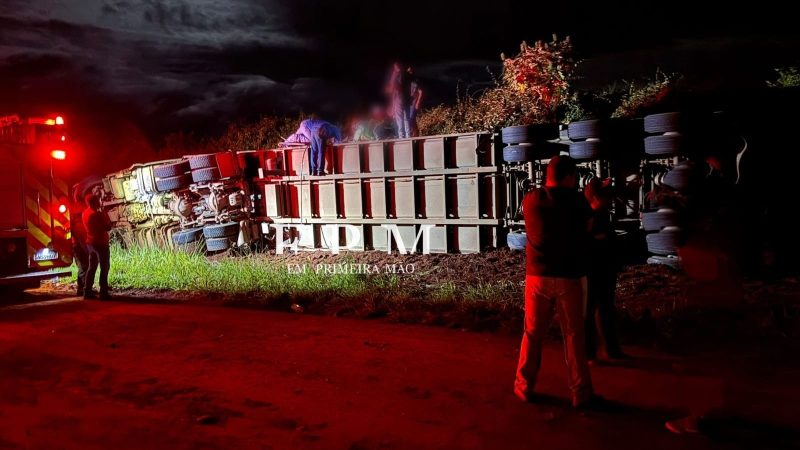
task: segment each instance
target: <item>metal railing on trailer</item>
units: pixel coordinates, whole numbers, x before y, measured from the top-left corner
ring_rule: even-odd
[[[405,243],[414,242],[421,226],[430,224],[430,247],[432,252],[451,252],[474,253],[483,249],[504,245],[502,232],[505,210],[505,181],[492,133],[468,133],[414,138],[337,144],[326,150],[326,168],[331,174],[322,176],[309,176],[308,146],[290,146],[278,149],[282,163],[281,169],[256,180],[263,195],[265,210],[262,227],[266,234],[271,224],[309,225],[298,237],[301,246],[323,248],[333,244],[361,249],[387,250],[392,248],[390,234],[382,225],[395,225]],[[333,235],[325,232],[325,225],[348,225],[357,227],[363,239],[357,244],[352,241],[353,237],[343,229]]]

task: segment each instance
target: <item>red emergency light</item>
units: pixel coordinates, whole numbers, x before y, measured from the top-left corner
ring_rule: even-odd
[[[58,208],[59,213],[63,214],[66,213],[67,209],[67,206],[63,204],[60,204]]]
[[[55,118],[45,119],[43,122],[46,125],[50,126],[54,126],[58,125],[60,126],[65,124],[65,119],[61,116],[56,116]],[[41,119],[34,119],[29,122],[33,123],[42,123]]]
[[[51,157],[56,160],[62,160],[62,161],[66,159],[66,152],[63,150],[57,149],[51,151]]]

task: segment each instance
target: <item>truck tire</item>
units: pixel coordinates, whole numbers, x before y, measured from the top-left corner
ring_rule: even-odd
[[[216,238],[229,237],[233,237],[237,236],[240,230],[240,226],[238,222],[228,222],[228,223],[209,225],[203,226],[203,233],[206,239],[208,240]]]
[[[527,125],[506,127],[501,130],[501,138],[503,143],[508,144],[514,144],[540,142],[559,138],[559,133],[558,126],[549,124],[537,124],[535,125]]]
[[[588,120],[586,121],[582,121],[570,123],[568,126],[568,135],[571,140],[582,140],[600,137],[601,133],[601,121],[597,120]]]
[[[677,112],[668,112],[670,113],[665,113],[649,115],[644,117],[644,129],[646,133],[653,134],[657,134],[680,131],[683,130],[681,114]]]
[[[525,250],[527,246],[527,234],[523,231],[510,231],[507,236],[507,244],[510,249],[515,250]]]
[[[220,172],[218,168],[202,168],[202,169],[191,170],[191,177],[194,183],[205,183],[218,180],[220,177]]]
[[[676,255],[678,247],[682,244],[683,233],[681,229],[672,229],[668,230],[664,230],[646,235],[646,239],[647,247],[649,252],[658,255]]]
[[[209,252],[217,252],[227,250],[231,247],[232,243],[231,238],[227,237],[217,238],[207,239],[206,243],[206,247]]]
[[[590,160],[599,159],[601,156],[602,143],[599,141],[580,141],[571,143],[569,147],[569,154],[573,159],[580,160]]]
[[[159,179],[156,180],[156,187],[159,192],[164,192],[188,188],[192,181],[188,174],[184,174],[182,175]]]
[[[670,156],[679,154],[682,151],[684,139],[680,134],[670,135],[652,136],[645,138],[644,143],[645,153],[654,156]]]
[[[203,154],[199,155],[191,155],[187,157],[191,170],[203,169],[208,168],[217,168],[218,166],[216,156],[216,154]]]
[[[656,211],[643,213],[642,218],[642,223],[644,230],[649,232],[662,230],[664,228],[678,226],[679,224],[679,214],[674,210],[666,208],[663,208]]]
[[[154,167],[153,172],[156,178],[168,178],[182,175],[189,171],[190,167],[188,161],[179,161],[181,162],[166,164]]]
[[[568,126],[562,125],[560,129],[559,130],[559,140],[562,141],[569,141],[570,139],[569,137]]]
[[[679,192],[684,193],[690,192],[694,187],[697,176],[693,164],[680,164],[676,166],[671,170],[665,174],[662,183],[664,185]]]
[[[533,146],[530,144],[521,144],[519,145],[509,145],[503,149],[503,160],[506,162],[526,162],[533,161]]]
[[[203,235],[203,228],[193,228],[191,229],[182,230],[175,232],[172,236],[173,242],[177,245],[183,245],[198,241]]]
[[[671,268],[675,270],[681,270],[681,261],[679,257],[671,256],[652,256],[647,259],[647,264],[656,265],[663,265]]]

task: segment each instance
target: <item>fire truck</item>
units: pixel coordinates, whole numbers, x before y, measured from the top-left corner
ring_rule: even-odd
[[[17,115],[0,117],[0,191],[4,197],[2,214],[0,214],[0,287],[28,288],[38,286],[40,281],[69,275],[73,258],[70,237],[70,186],[67,180],[68,137],[64,117],[55,115],[47,117],[21,117]]]

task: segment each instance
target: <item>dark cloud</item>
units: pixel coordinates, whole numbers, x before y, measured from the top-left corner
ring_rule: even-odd
[[[277,54],[313,48],[312,41],[298,36],[286,27],[282,7],[274,2],[239,1],[221,2],[202,0],[193,1],[147,0],[140,1],[86,0],[79,7],[58,0],[10,1],[0,4],[0,71],[9,85],[28,86],[27,92],[35,94],[52,90],[41,85],[57,83],[82,85],[75,95],[82,98],[85,91],[131,104],[146,117],[153,115],[152,132],[159,134],[167,126],[193,126],[211,120],[223,121],[240,113],[285,109],[290,100],[284,97],[292,92],[292,76],[283,76],[284,82],[274,82],[266,72],[242,70],[232,54],[251,56]],[[76,100],[65,93],[58,96],[65,103]]]
[[[723,78],[731,82],[755,82],[775,64],[791,62],[799,46],[790,22],[791,14],[782,14],[779,2],[766,0],[757,11],[732,8],[728,3],[675,0],[668,7],[629,1],[549,3],[496,0],[489,2],[409,0],[397,3],[356,0],[335,2],[318,0],[3,0],[0,5],[0,102],[6,110],[37,105],[48,108],[77,108],[128,115],[141,124],[151,138],[176,129],[216,130],[232,119],[276,112],[319,112],[333,117],[378,99],[387,63],[397,57],[414,64],[427,89],[430,103],[453,100],[458,85],[462,92],[476,92],[492,84],[492,74],[499,75],[499,53],[513,53],[521,40],[549,39],[551,32],[572,36],[580,56],[587,60],[581,69],[585,79],[597,83],[652,74],[657,70],[688,72],[701,82]]]

